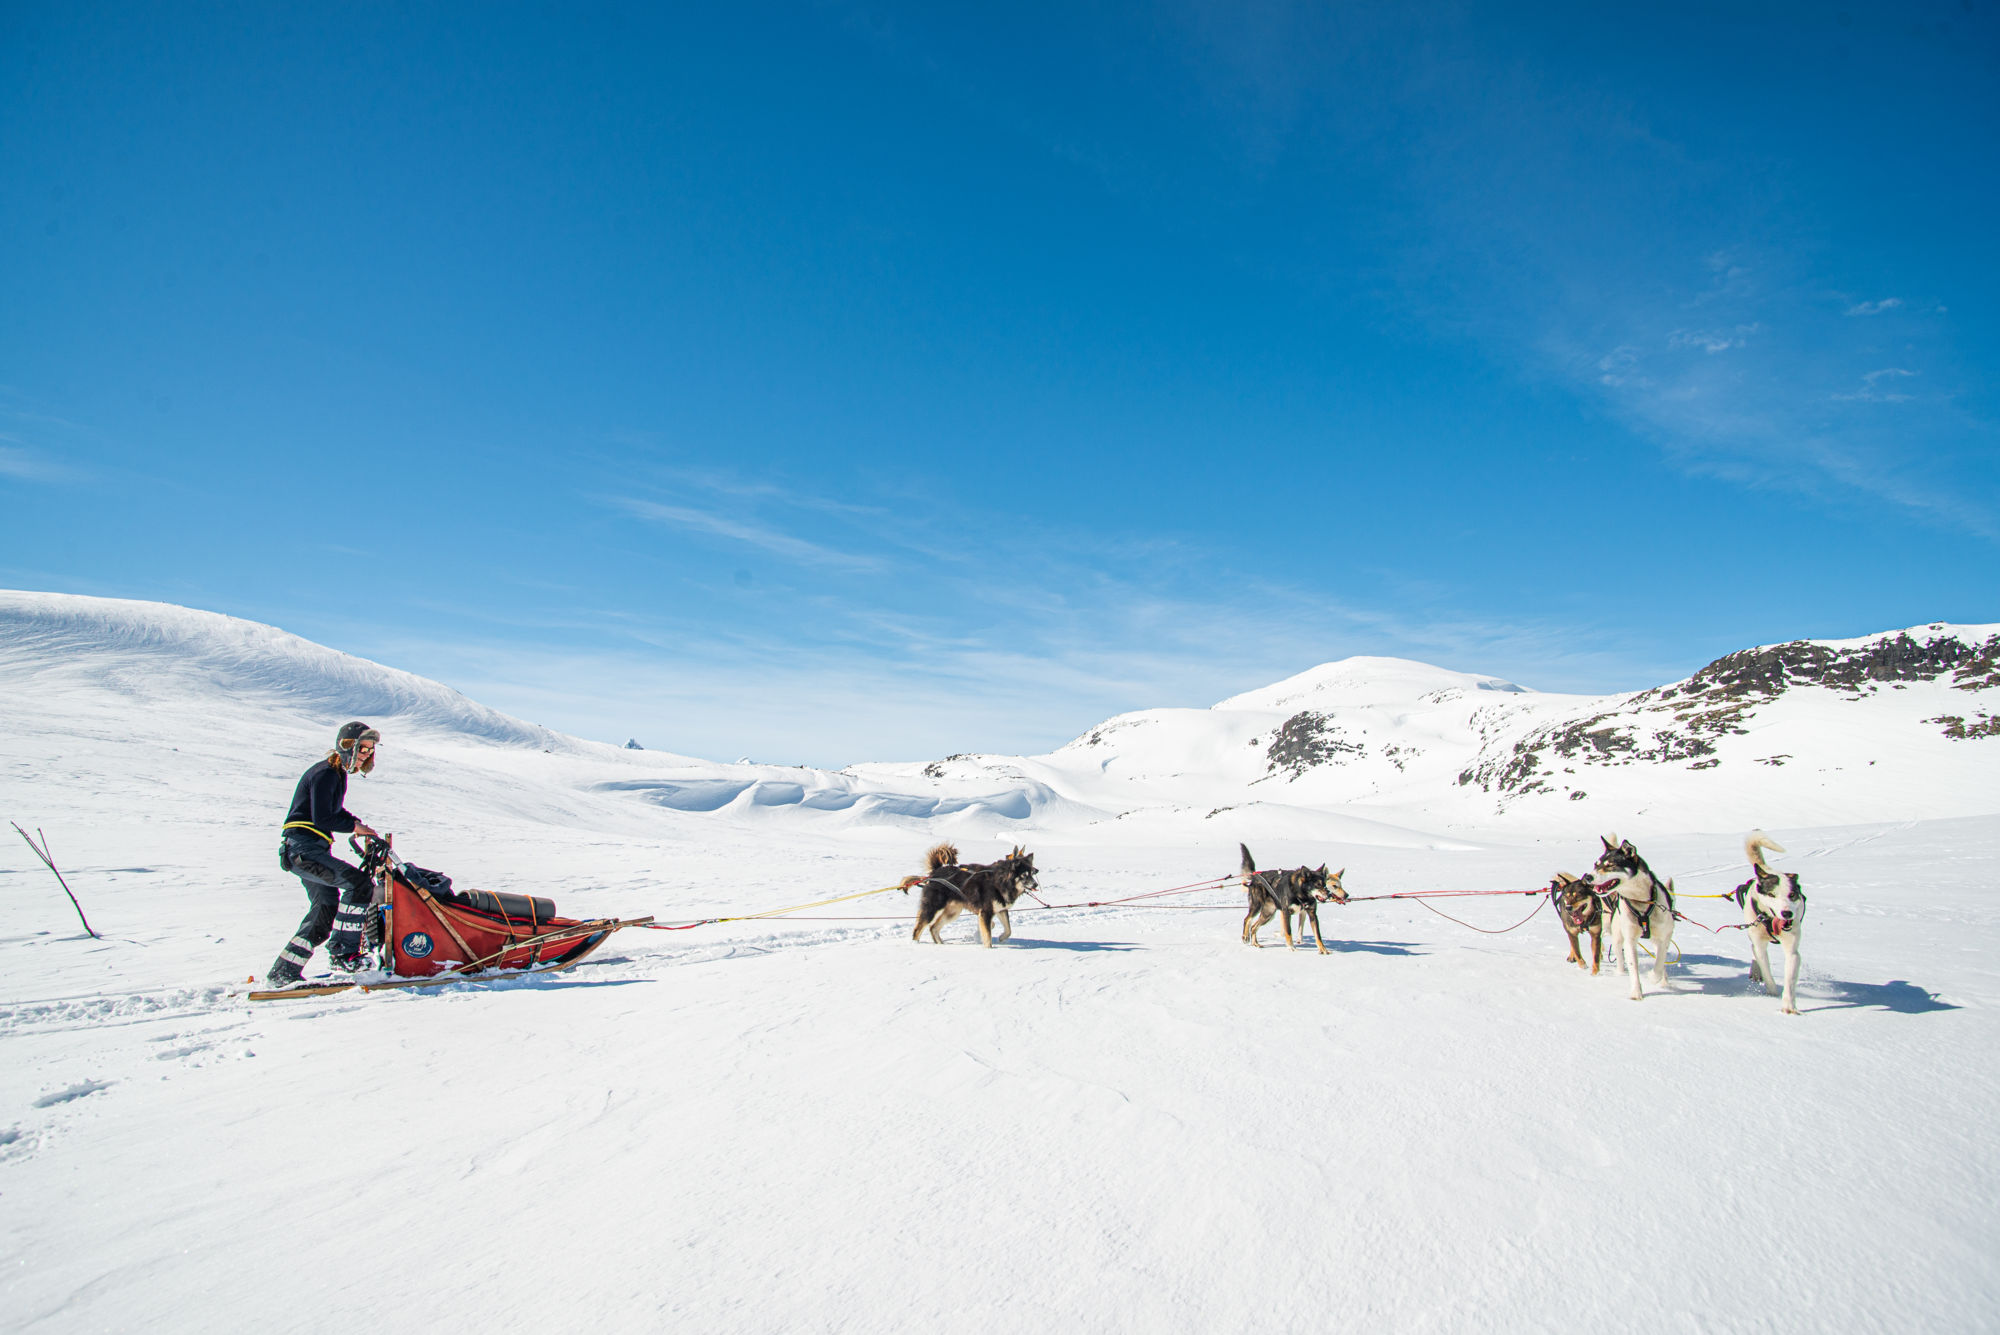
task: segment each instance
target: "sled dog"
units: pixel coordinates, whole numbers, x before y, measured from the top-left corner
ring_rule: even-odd
[[[1604,907],[1589,879],[1576,877],[1565,871],[1558,871],[1550,883],[1549,892],[1569,941],[1569,952],[1566,962],[1583,966],[1580,950],[1580,935],[1587,934],[1593,947],[1589,967],[1593,977],[1599,973],[1602,955],[1602,938],[1605,921]]]
[[[1319,869],[1301,868],[1258,872],[1246,845],[1238,844],[1241,855],[1240,872],[1249,897],[1248,909],[1242,930],[1242,941],[1253,946],[1261,946],[1256,934],[1275,914],[1279,914],[1288,949],[1296,948],[1292,928],[1292,912],[1299,912],[1301,933],[1309,923],[1319,954],[1329,953],[1323,942],[1316,907],[1321,902],[1345,903],[1348,897],[1341,884],[1344,869],[1329,874],[1323,863]]]
[[[1649,939],[1655,956],[1652,981],[1657,988],[1665,985],[1667,956],[1674,929],[1673,883],[1659,880],[1629,840],[1621,841],[1614,835],[1601,838],[1604,850],[1594,865],[1595,888],[1610,919],[1608,926],[1621,970],[1632,977],[1631,1000],[1644,998],[1638,970],[1639,941]]]
[[[943,944],[938,931],[966,909],[977,913],[982,944],[990,948],[994,941],[992,926],[997,915],[1002,924],[1001,941],[1011,938],[1010,906],[1023,894],[1038,889],[1033,855],[1016,846],[1008,856],[990,864],[959,864],[957,848],[947,843],[938,845],[927,854],[928,874],[905,878],[902,889],[921,888],[919,911],[911,939],[919,942],[927,930],[935,943]]]
[[[1777,941],[1784,950],[1783,1014],[1797,1014],[1795,986],[1800,964],[1802,931],[1807,901],[1796,873],[1774,871],[1764,862],[1763,851],[1786,852],[1759,829],[1747,836],[1744,848],[1752,869],[1752,878],[1736,888],[1732,895],[1743,909],[1744,921],[1752,952],[1751,980],[1762,983],[1767,995],[1778,995],[1780,990],[1771,972],[1768,956],[1769,943]]]

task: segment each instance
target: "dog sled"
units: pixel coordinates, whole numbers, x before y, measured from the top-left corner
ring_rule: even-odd
[[[449,876],[402,861],[386,839],[349,838],[376,891],[368,913],[367,944],[378,949],[383,968],[377,972],[248,993],[256,1001],[321,996],[352,990],[367,992],[551,973],[568,969],[582,961],[619,929],[653,923],[653,918],[578,920],[557,915],[552,901],[536,896],[454,889]]]

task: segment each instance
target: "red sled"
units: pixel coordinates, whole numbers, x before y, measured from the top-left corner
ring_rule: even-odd
[[[453,890],[450,878],[401,861],[385,841],[367,840],[362,843],[363,870],[376,882],[384,968],[401,980],[504,972],[547,971],[574,966],[622,927],[648,924],[653,918],[580,920],[558,916],[552,901],[538,897],[473,890]]]
[[[383,966],[390,975],[249,992],[252,1001],[295,999],[358,990],[365,992],[446,984],[464,978],[486,979],[552,972],[578,964],[619,928],[650,924],[654,918],[578,920],[556,916],[552,901],[536,897],[452,890],[450,877],[402,862],[385,839],[349,838],[376,890],[369,912],[371,939],[379,927]]]

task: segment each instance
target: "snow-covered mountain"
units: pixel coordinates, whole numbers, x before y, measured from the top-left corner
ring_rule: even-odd
[[[433,681],[337,652],[265,625],[163,604],[46,594],[0,592],[0,680],[19,703],[66,701],[59,727],[96,726],[199,751],[202,742],[152,707],[192,699],[299,750],[349,716],[374,720],[435,764],[434,783],[524,752],[563,772],[577,803],[640,806],[696,817],[726,811],[752,820],[801,819],[821,828],[934,826],[944,832],[1082,834],[1141,840],[1273,836],[1429,847],[1442,838],[1620,828],[1691,830],[1951,816],[2000,811],[2000,626],[1932,625],[1845,641],[1801,641],[1733,653],[1674,684],[1608,697],[1544,694],[1500,679],[1391,658],[1356,657],[1325,664],[1203,709],[1152,709],[1112,717],[1047,756],[957,755],[929,763],[862,763],[840,771],[711,761],[578,740],[488,709]],[[39,726],[28,708],[13,726],[30,733]]]
[[[185,700],[190,694],[225,698],[243,707],[297,717],[379,716],[488,741],[545,747],[566,742],[560,735],[491,710],[436,682],[336,651],[269,626],[225,615],[154,602],[0,590],[0,670],[15,691],[58,694],[88,689],[126,700],[136,716],[158,702]]]
[[[1033,817],[1060,821],[1088,818],[1058,793],[1008,780],[941,793],[928,784],[880,784],[857,775],[797,767],[719,762],[582,740],[492,710],[435,681],[333,650],[272,627],[224,615],[158,603],[0,590],[0,731],[11,743],[0,759],[0,776],[29,784],[58,764],[81,789],[101,789],[134,762],[174,768],[154,800],[171,807],[204,808],[247,770],[287,793],[299,759],[323,748],[340,722],[362,717],[385,730],[385,757],[425,788],[479,802],[501,816],[547,811],[543,805],[515,801],[525,772],[566,792],[565,812],[644,828],[658,812],[693,818],[719,813],[757,821],[798,817],[821,829],[876,828],[891,835],[928,823],[949,831],[1016,825]]]
[[[1639,819],[1664,828],[1732,828],[1748,820],[1813,823],[1985,813],[2000,808],[2000,626],[1932,625],[1843,641],[1798,641],[1730,654],[1680,682],[1619,696],[1541,694],[1504,680],[1389,658],[1346,658],[1202,709],[1151,709],[1108,719],[1049,756],[955,756],[928,765],[856,767],[885,781],[988,785],[997,779],[1035,785],[1123,819],[1226,819],[1258,826],[1320,824],[1327,814],[1411,829],[1625,825]]]

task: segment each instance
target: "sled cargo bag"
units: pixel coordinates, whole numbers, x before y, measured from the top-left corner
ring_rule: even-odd
[[[478,890],[454,891],[451,878],[446,874],[404,862],[395,872],[412,887],[429,891],[432,896],[445,903],[472,907],[512,919],[527,919],[532,926],[552,922],[556,917],[553,902],[544,898]]]
[[[389,969],[399,977],[432,976],[477,963],[479,971],[528,968],[562,963],[589,950],[603,933],[571,933],[563,930],[581,925],[575,920],[555,916],[553,902],[536,897],[475,891],[435,893],[392,870],[388,872],[383,931]]]

